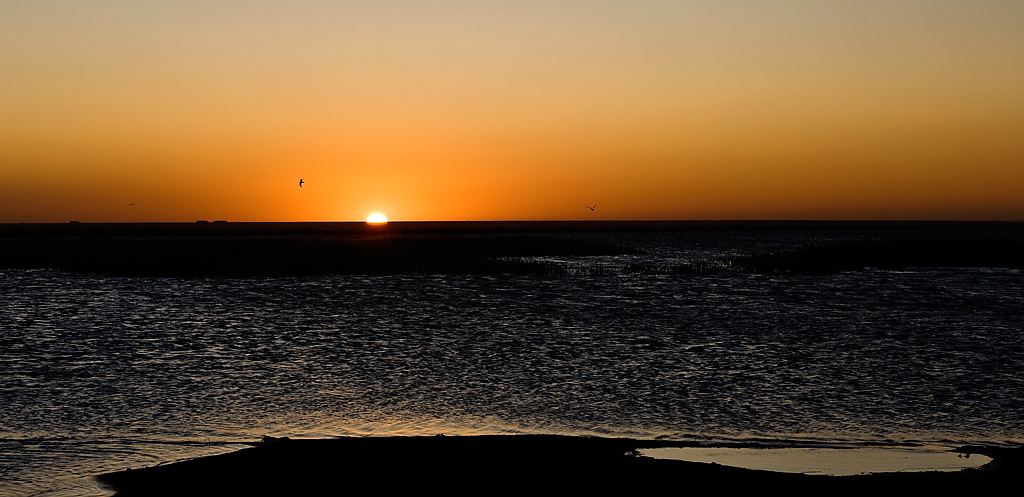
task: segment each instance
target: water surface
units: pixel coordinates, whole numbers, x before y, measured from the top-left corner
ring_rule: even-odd
[[[642,255],[548,259],[566,267],[565,275],[418,275],[279,278],[121,278],[67,274],[48,270],[0,270],[0,487],[0,494],[93,495],[100,493],[88,475],[232,450],[264,436],[303,436],[551,433],[706,441],[792,440],[832,443],[1024,443],[1024,319],[1024,277],[1016,270],[964,268],[853,271],[832,275],[760,275],[732,272],[698,275],[627,271],[629,265],[670,265],[712,257],[796,245],[822,234],[776,233],[625,233],[593,236],[648,250]]]

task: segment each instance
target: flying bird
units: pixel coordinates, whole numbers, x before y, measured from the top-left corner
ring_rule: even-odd
[[[596,208],[596,204],[592,205],[594,206],[584,206],[591,210],[592,212]]]
[[[301,177],[298,184],[300,188],[301,186],[302,188],[302,186],[304,182],[304,181]]]

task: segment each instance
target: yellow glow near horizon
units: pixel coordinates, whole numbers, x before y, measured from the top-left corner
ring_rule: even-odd
[[[364,217],[366,208],[386,208],[396,220],[854,219],[1024,220],[1024,91],[1024,45],[1020,41],[1024,2],[1009,0],[926,2],[815,2],[797,1],[672,2],[667,0],[563,2],[464,1],[400,2],[246,2],[239,0],[177,4],[139,0],[129,10],[116,2],[5,2],[0,22],[0,145],[0,222],[190,222],[201,218],[239,221],[324,221]]]
[[[387,218],[383,214],[379,213],[373,213],[367,217],[366,222],[372,224],[383,224],[388,222]]]

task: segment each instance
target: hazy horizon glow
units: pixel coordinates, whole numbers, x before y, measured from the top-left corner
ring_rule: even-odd
[[[232,221],[312,221],[363,220],[368,212],[386,212],[391,220],[753,219],[919,219],[1024,220],[1024,42],[1024,3],[1016,1],[636,1],[470,2],[189,1],[176,3],[54,0],[7,2],[0,23],[0,222],[157,222],[225,219]]]

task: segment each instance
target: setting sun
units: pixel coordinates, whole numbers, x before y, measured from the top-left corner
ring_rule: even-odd
[[[1024,220],[1024,139],[1024,44],[1019,42],[1024,2],[1009,0],[934,2],[819,2],[738,0],[734,2],[589,1],[584,14],[575,2],[474,2],[471,9],[458,2],[305,2],[283,15],[274,2],[189,2],[184,7],[143,0],[127,10],[112,2],[3,2],[0,37],[2,73],[0,115],[0,223],[192,222],[203,219],[237,222],[322,222],[357,219],[368,209],[387,209],[399,222],[535,220]]]
[[[381,213],[373,213],[367,217],[366,222],[373,224],[382,224],[388,222],[387,218]]]

